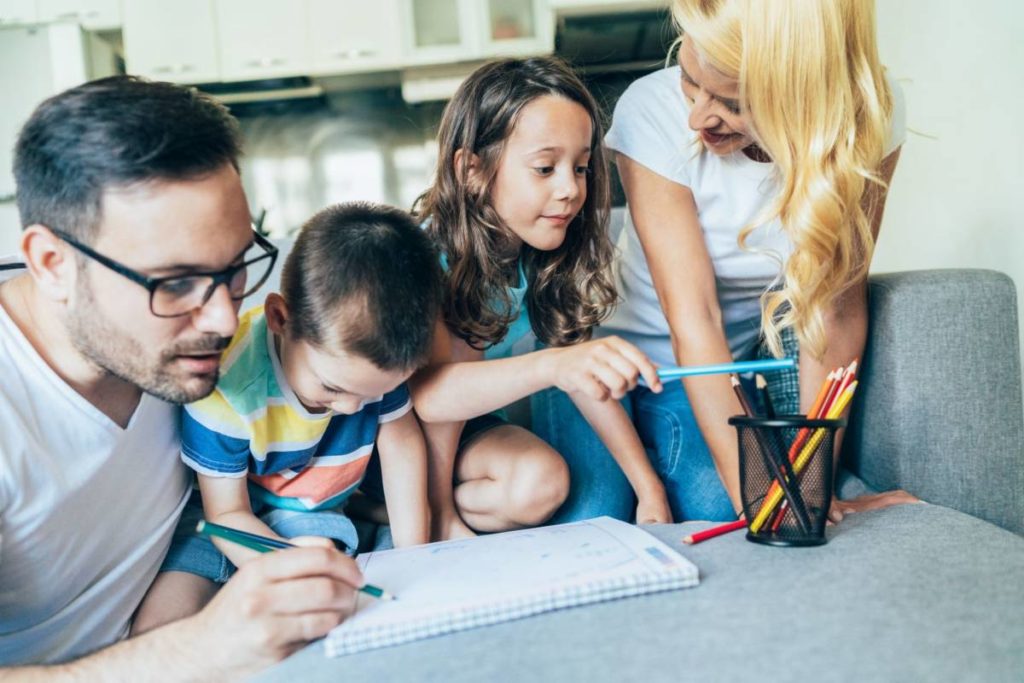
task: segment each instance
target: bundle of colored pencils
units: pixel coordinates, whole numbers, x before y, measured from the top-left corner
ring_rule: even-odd
[[[837,419],[841,417],[850,403],[857,386],[856,375],[858,363],[855,359],[847,368],[839,367],[828,374],[807,414],[810,419]],[[767,522],[773,531],[779,528],[788,508],[786,502],[782,500],[784,494],[777,479],[771,485],[759,510],[749,524],[750,531],[757,533]],[[787,454],[794,473],[799,476],[828,432],[826,428],[805,428],[799,430]],[[684,538],[683,543],[692,544],[748,526],[744,520],[738,520],[702,531]],[[742,406],[749,416],[752,411],[737,377],[733,376],[732,383]],[[758,381],[758,388],[763,390],[763,382]]]

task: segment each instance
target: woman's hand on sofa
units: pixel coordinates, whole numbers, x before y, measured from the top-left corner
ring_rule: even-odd
[[[855,513],[876,510],[895,505],[922,502],[918,498],[900,489],[880,493],[865,495],[846,500],[841,500],[833,498],[828,515],[830,522],[837,523],[842,520],[844,516]]]

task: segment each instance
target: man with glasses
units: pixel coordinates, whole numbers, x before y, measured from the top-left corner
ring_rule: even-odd
[[[219,356],[237,328],[239,302],[265,282],[277,255],[273,246],[253,231],[237,167],[239,140],[236,123],[222,106],[186,88],[118,76],[71,89],[41,104],[23,128],[14,154],[18,206],[23,226],[19,269],[0,264],[0,342],[0,665],[59,664],[0,670],[3,680],[60,678],[75,674],[87,680],[150,678],[219,679],[241,677],[275,661],[336,625],[351,608],[362,576],[349,557],[323,547],[280,551],[245,565],[199,614],[125,641],[131,618],[161,563],[190,488],[179,457],[176,405],[208,396],[218,379]]]

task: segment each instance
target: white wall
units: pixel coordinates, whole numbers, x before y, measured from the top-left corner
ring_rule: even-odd
[[[873,272],[952,267],[989,268],[1009,274],[1017,284],[1018,306],[1024,306],[1024,135],[1021,123],[1024,116],[1024,4],[1018,0],[877,0],[878,35],[882,60],[903,87],[908,105],[908,127],[924,135],[909,134],[893,181],[873,266]]]

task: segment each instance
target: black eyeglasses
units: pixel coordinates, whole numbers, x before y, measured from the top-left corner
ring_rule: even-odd
[[[254,240],[243,256],[242,262],[219,271],[211,272],[193,272],[186,275],[163,277],[149,277],[97,252],[72,238],[61,230],[51,230],[56,235],[82,253],[117,273],[147,289],[150,294],[150,310],[155,316],[169,318],[187,315],[206,304],[220,285],[226,285],[232,300],[239,301],[250,295],[260,288],[268,278],[278,255],[278,249],[268,240],[257,232],[253,232]]]

